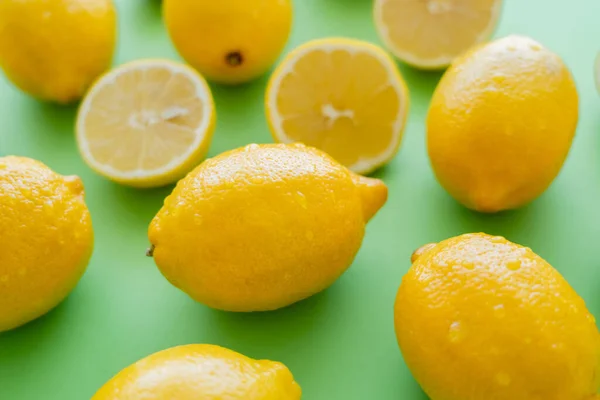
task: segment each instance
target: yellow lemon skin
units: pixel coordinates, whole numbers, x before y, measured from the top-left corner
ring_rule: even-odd
[[[149,230],[151,252],[158,267],[169,281],[198,301],[214,308],[231,311],[263,311],[281,308],[308,297],[327,288],[350,266],[362,242],[366,223],[387,200],[387,187],[379,180],[357,176],[319,150],[299,144],[275,144],[271,145],[252,145],[224,153],[201,164],[179,183],[151,224]]]
[[[414,264],[402,281],[395,304],[395,326],[398,341],[406,362],[415,377],[432,400],[594,400],[600,384],[600,336],[593,317],[588,311],[584,302],[556,270],[531,250],[498,237],[481,234],[468,234],[446,240],[436,245],[430,245],[414,254]]]
[[[286,44],[291,29],[293,12],[291,0],[219,0],[164,0],[163,5],[164,19],[170,36],[175,46],[183,58],[208,79],[225,84],[237,84],[249,81],[265,73],[274,63]]]
[[[61,103],[68,103],[78,100],[97,76],[109,68],[115,47],[116,35],[116,12],[112,0],[1,0],[0,5],[0,66],[11,81],[23,91],[39,99]]]
[[[0,159],[0,249],[0,332],[18,327],[43,315],[60,303],[73,289],[85,270],[93,249],[93,230],[89,212],[84,202],[84,189],[81,180],[74,176],[64,177],[57,174],[41,163],[31,159],[9,156]]]
[[[578,121],[578,94],[571,74],[560,57],[529,38],[521,36],[509,36],[476,48],[455,60],[434,92],[427,119],[427,141],[429,157],[438,180],[449,193],[468,208],[484,212],[493,212],[517,208],[537,198],[551,183],[558,174],[569,151]]]
[[[108,382],[93,396],[91,400],[164,400],[169,399],[188,400],[300,400],[301,390],[287,367],[280,363],[266,360],[254,360],[228,349],[212,345],[187,345],[173,348],[156,353],[143,359],[123,370]]]

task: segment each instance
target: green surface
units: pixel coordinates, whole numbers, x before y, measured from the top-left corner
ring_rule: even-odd
[[[147,246],[146,227],[171,188],[143,191],[118,186],[94,174],[80,159],[74,142],[73,123],[76,109],[43,104],[22,95],[0,78],[0,155],[15,154],[38,158],[62,174],[79,174],[85,183],[96,232],[96,249],[87,273],[71,296],[52,313],[22,328],[0,335],[0,400],[88,399],[105,381],[127,365],[155,351],[186,343],[215,343],[254,357],[278,360],[288,365],[301,385],[307,400],[426,399],[404,365],[394,337],[392,306],[401,277],[408,270],[410,253],[421,244],[476,230],[501,235],[532,248],[558,269],[584,298],[594,315],[600,318],[600,250],[596,242],[600,236],[600,101],[595,91],[592,72],[593,61],[600,44],[600,2],[596,0],[507,0],[496,37],[514,33],[527,34],[562,55],[574,73],[580,93],[580,123],[571,154],[560,176],[542,198],[520,211],[489,216],[473,213],[456,204],[435,181],[427,161],[424,139],[424,119],[430,97],[440,75],[401,67],[411,92],[412,108],[401,152],[388,167],[376,174],[390,185],[389,202],[370,224],[364,244],[352,268],[329,290],[294,306],[275,312],[249,315],[217,312],[198,304],[167,283],[144,253]],[[371,18],[371,0],[295,0],[295,28],[288,49],[312,38],[334,35],[356,37],[379,43]],[[213,87],[219,120],[210,155],[253,142],[270,142],[262,104],[266,79],[238,88]],[[142,57],[178,58],[162,26],[158,0],[119,0],[120,38],[116,64]]]

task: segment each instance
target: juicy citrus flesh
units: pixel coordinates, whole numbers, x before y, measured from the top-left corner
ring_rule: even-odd
[[[208,150],[214,128],[215,112],[210,90],[202,77],[189,67],[165,60],[145,60],[126,64],[103,76],[93,87],[81,105],[77,121],[77,137],[80,151],[87,163],[100,174],[118,182],[140,187],[159,186],[173,182],[182,177],[200,162]]]
[[[321,149],[355,172],[366,174],[390,161],[399,149],[406,120],[409,104],[407,87],[392,59],[377,46],[363,41],[339,38],[331,38],[312,41],[300,46],[289,54],[275,71],[270,80],[266,97],[267,115],[274,140],[286,143],[300,142]]]
[[[1,245],[0,258],[0,332],[16,328],[48,312],[62,301],[71,291],[84,273],[93,248],[93,231],[89,212],[84,202],[84,192],[81,180],[74,176],[64,177],[57,174],[41,163],[31,159],[9,156],[0,158],[0,238]]]
[[[298,144],[292,145],[275,144],[271,145],[252,145],[224,153],[201,164],[178,184],[150,225],[149,237],[155,262],[167,279],[195,299],[211,307],[231,311],[261,311],[278,309],[308,297],[330,286],[351,264],[362,242],[366,223],[387,200],[387,187],[379,180],[355,175],[321,151]]]
[[[521,207],[536,198],[547,189],[559,172],[569,152],[578,121],[578,94],[572,75],[560,57],[530,38],[519,36],[509,36],[473,49],[455,61],[443,77],[433,95],[427,119],[427,141],[429,157],[436,176],[444,188],[462,204],[477,211],[492,212]]]
[[[471,47],[488,39],[495,27],[499,18],[502,0],[376,0],[374,4],[376,25],[380,36],[390,50],[400,59],[416,67],[428,69],[446,68],[455,58]]]
[[[116,11],[112,0],[30,0],[26,1],[14,0],[5,0],[0,3],[0,66],[11,81],[23,91],[37,98],[62,103],[69,103],[79,99],[92,82],[110,66],[116,42]]]
[[[254,360],[228,349],[212,345],[187,345],[172,348],[151,355],[124,369],[103,386],[92,398],[92,400],[163,400],[167,399],[188,400],[300,400],[302,391],[287,367],[280,363],[266,360]]]
[[[263,74],[271,67],[285,46],[291,30],[293,13],[291,0],[229,0],[225,1],[203,0],[164,0],[163,5],[164,17],[168,32],[175,46],[183,58],[210,80],[226,84],[238,84],[254,79]]]
[[[415,377],[432,400],[542,400],[591,400],[599,387],[600,336],[593,317],[588,311],[584,302],[555,269],[531,250],[498,237],[481,234],[467,234],[447,240],[418,252],[410,271],[403,279],[396,299],[395,320],[397,338],[406,362]]]

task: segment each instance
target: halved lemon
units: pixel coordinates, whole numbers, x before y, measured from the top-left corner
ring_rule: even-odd
[[[426,69],[437,69],[446,67],[459,55],[474,45],[489,39],[497,24],[503,0],[374,0],[375,23],[380,36],[392,53],[401,60],[416,67]]]
[[[285,143],[300,142],[323,150],[355,172],[366,174],[387,163],[394,157],[400,146],[409,106],[408,89],[392,58],[379,47],[364,41],[341,38],[328,38],[311,41],[293,50],[277,68],[271,77],[266,94],[266,112],[273,137],[276,141]]]
[[[81,104],[77,118],[76,129],[77,141],[81,155],[90,167],[100,174],[116,182],[137,187],[154,187],[169,184],[183,177],[205,157],[212,138],[215,122],[215,109],[210,89],[203,77],[186,65],[166,60],[140,60],[123,65],[102,76],[92,87]]]

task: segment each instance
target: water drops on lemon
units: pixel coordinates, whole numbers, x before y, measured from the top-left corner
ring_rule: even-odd
[[[545,191],[558,174],[569,152],[578,122],[578,93],[571,73],[560,57],[532,39],[521,36],[508,36],[473,49],[456,59],[442,78],[432,98],[427,118],[427,144],[430,161],[439,183],[458,201],[469,208],[483,212],[496,212],[520,207],[532,201]]]
[[[73,289],[85,271],[93,249],[93,233],[90,214],[84,201],[84,189],[81,180],[75,176],[64,177],[54,172],[40,162],[28,158],[8,156],[0,158],[0,240],[2,250],[0,254],[0,332],[16,328],[43,315],[59,304]]]
[[[151,355],[122,370],[108,382],[93,396],[91,400],[132,400],[136,399],[153,400],[198,400],[203,399],[226,400],[301,400],[301,390],[287,367],[280,363],[266,360],[254,360],[231,350],[213,345],[203,345],[199,344],[174,347]]]
[[[412,266],[400,285],[395,303],[395,325],[398,342],[410,370],[432,400],[458,399],[465,400],[531,400],[536,398],[547,400],[591,400],[600,387],[600,334],[584,302],[555,269],[530,250],[501,238],[482,234],[468,234],[449,239],[415,254]],[[467,264],[474,264],[475,268],[463,268]]]
[[[311,41],[300,46],[288,54],[272,75],[266,92],[266,112],[273,137],[276,141],[286,143],[301,142],[325,151],[354,172],[366,174],[388,163],[396,154],[400,147],[409,107],[409,99],[407,87],[394,62],[381,48],[363,41],[341,38],[328,38]]]
[[[301,145],[274,144],[270,145],[252,145],[224,153],[201,164],[178,184],[150,225],[149,236],[152,256],[161,271],[169,281],[195,299],[214,308],[232,311],[263,311],[281,308],[306,298],[327,288],[350,266],[361,245],[367,221],[383,206],[387,198],[387,188],[382,181],[356,175],[319,150]],[[196,216],[201,216],[201,223],[197,222]]]
[[[94,80],[110,66],[116,42],[117,31],[116,10],[112,0],[1,0],[0,5],[0,65],[11,82],[25,92],[39,99],[63,103],[69,103],[80,99]]]
[[[285,46],[291,29],[293,12],[291,0],[229,0],[225,1],[203,0],[164,0],[163,5],[165,23],[170,37],[181,56],[208,79],[225,84],[236,84],[246,82],[262,75],[271,67]]]
[[[94,84],[82,103],[77,117],[76,132],[80,153],[89,166],[100,174],[116,182],[137,187],[155,187],[175,182],[201,162],[207,152],[211,142],[215,124],[215,108],[210,90],[205,80],[194,70],[185,65],[166,60],[149,59],[135,61],[118,67],[102,77]]]

